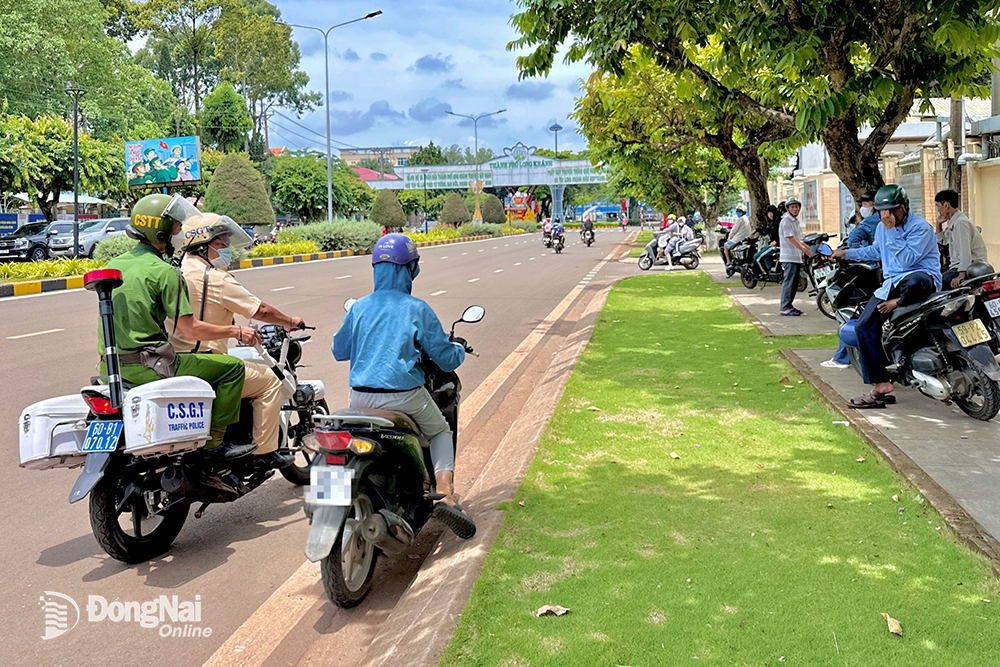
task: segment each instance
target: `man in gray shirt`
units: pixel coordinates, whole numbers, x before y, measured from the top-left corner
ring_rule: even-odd
[[[940,243],[948,247],[949,267],[942,277],[943,289],[957,288],[965,278],[967,269],[971,263],[988,261],[986,247],[980,232],[960,209],[960,196],[955,190],[946,189],[937,193],[935,199],[939,232],[938,237]],[[946,223],[947,227],[941,227]]]
[[[802,312],[793,306],[793,302],[797,289],[802,262],[803,253],[810,257],[814,254],[802,240],[803,236],[798,217],[801,210],[801,202],[793,196],[786,201],[786,211],[779,224],[780,261],[783,269],[783,275],[780,316],[801,316]]]

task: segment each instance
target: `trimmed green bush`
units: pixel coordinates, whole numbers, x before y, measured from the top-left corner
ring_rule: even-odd
[[[468,223],[461,226],[458,230],[461,236],[465,237],[478,236],[502,237],[503,233],[502,226],[498,224],[492,224],[480,223],[478,224]]]
[[[514,221],[510,222],[510,226],[520,229],[526,232],[532,233],[538,231],[538,224],[532,221],[526,220],[521,220],[519,221]]]
[[[0,264],[0,281],[5,283],[75,276],[79,276],[104,266],[105,262],[95,260],[71,258],[67,259],[54,259],[29,263],[13,262]]]
[[[263,177],[256,170],[244,154],[233,153],[225,156],[214,172],[205,195],[204,211],[229,216],[241,225],[256,226],[260,225],[271,226],[275,224],[276,218]]]
[[[322,251],[349,250],[359,253],[370,252],[382,231],[380,226],[370,221],[356,221],[341,219],[330,223],[321,222],[295,226],[283,229],[278,235],[278,243],[285,243],[304,241],[313,241]]]
[[[450,227],[440,226],[436,226],[426,233],[418,232],[406,232],[406,235],[416,242],[423,242],[452,239],[461,237],[460,232],[456,229]]]
[[[376,224],[394,231],[401,229],[406,223],[406,216],[395,192],[390,190],[381,190],[376,197],[370,216],[371,220]]]
[[[251,258],[269,257],[300,254],[307,254],[321,252],[319,247],[314,241],[297,241],[289,243],[266,243],[255,246],[250,253]]]
[[[521,234],[527,232],[524,229],[510,225],[506,224],[502,226],[502,231],[504,235],[515,234]]]
[[[507,222],[506,213],[502,202],[494,194],[486,193],[481,202],[481,210],[484,223],[503,224]]]
[[[462,197],[456,193],[452,193],[448,197],[438,217],[439,223],[455,226],[462,225],[471,221],[471,214],[468,207]]]
[[[121,235],[107,238],[99,242],[94,250],[94,260],[107,261],[116,257],[129,251],[136,245],[137,241],[129,237],[125,233]]]

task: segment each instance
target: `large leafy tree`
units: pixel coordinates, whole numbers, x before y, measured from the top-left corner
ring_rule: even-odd
[[[855,195],[884,183],[877,164],[882,150],[918,96],[985,95],[982,75],[989,67],[999,35],[996,0],[905,0],[875,4],[838,0],[815,0],[806,4],[797,0],[628,0],[613,2],[582,0],[519,0],[523,10],[512,19],[522,36],[510,46],[534,48],[517,60],[524,76],[548,73],[559,46],[570,41],[569,59],[588,59],[601,69],[619,72],[633,45],[647,46],[662,66],[690,75],[704,87],[706,99],[728,110],[736,108],[791,131],[805,132],[823,140],[831,157],[831,167]],[[867,138],[858,137],[864,124],[872,126]]]
[[[325,211],[327,202],[327,174],[324,154],[316,152],[302,152],[283,156],[274,160],[274,167],[268,174],[272,191],[272,199],[278,210],[295,214],[305,220],[321,218]],[[371,204],[371,191],[344,162],[338,160],[332,172],[332,188],[333,210],[337,213],[348,213],[367,210]]]
[[[73,189],[73,137],[72,124],[57,116],[41,116],[32,120],[27,116],[0,115],[0,137],[4,138],[0,148],[0,191],[12,193],[24,190],[49,221],[53,220],[61,192]],[[124,149],[121,143],[105,142],[84,133],[79,136],[80,191],[101,195],[114,188],[117,182],[124,179]]]
[[[408,166],[443,165],[448,163],[442,151],[441,147],[436,145],[431,141],[428,145],[423,147],[409,158]]]
[[[249,132],[253,129],[253,122],[243,97],[236,92],[230,82],[225,81],[218,84],[212,92],[204,98],[204,107],[200,115],[200,122],[202,129],[202,135],[206,143],[213,144],[221,150],[229,152],[245,149],[247,145]]]

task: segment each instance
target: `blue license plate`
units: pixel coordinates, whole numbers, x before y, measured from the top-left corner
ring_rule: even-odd
[[[123,421],[94,421],[89,424],[86,437],[82,447],[83,453],[102,452],[111,452],[115,450],[123,429]]]

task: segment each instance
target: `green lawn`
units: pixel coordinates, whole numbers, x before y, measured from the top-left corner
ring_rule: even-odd
[[[842,420],[778,354],[779,346],[833,347],[835,336],[762,338],[706,274],[687,273],[629,278],[612,292],[514,502],[504,505],[507,516],[443,660],[444,665],[768,665],[979,666],[1000,664],[1000,589],[985,560],[956,542],[937,513],[854,432],[833,422]],[[546,603],[570,608],[566,616],[535,618],[531,612]],[[881,611],[902,622],[903,636],[890,635]]]
[[[653,231],[648,230],[646,231],[641,231],[637,237],[636,242],[644,245],[648,243],[653,237]]]

